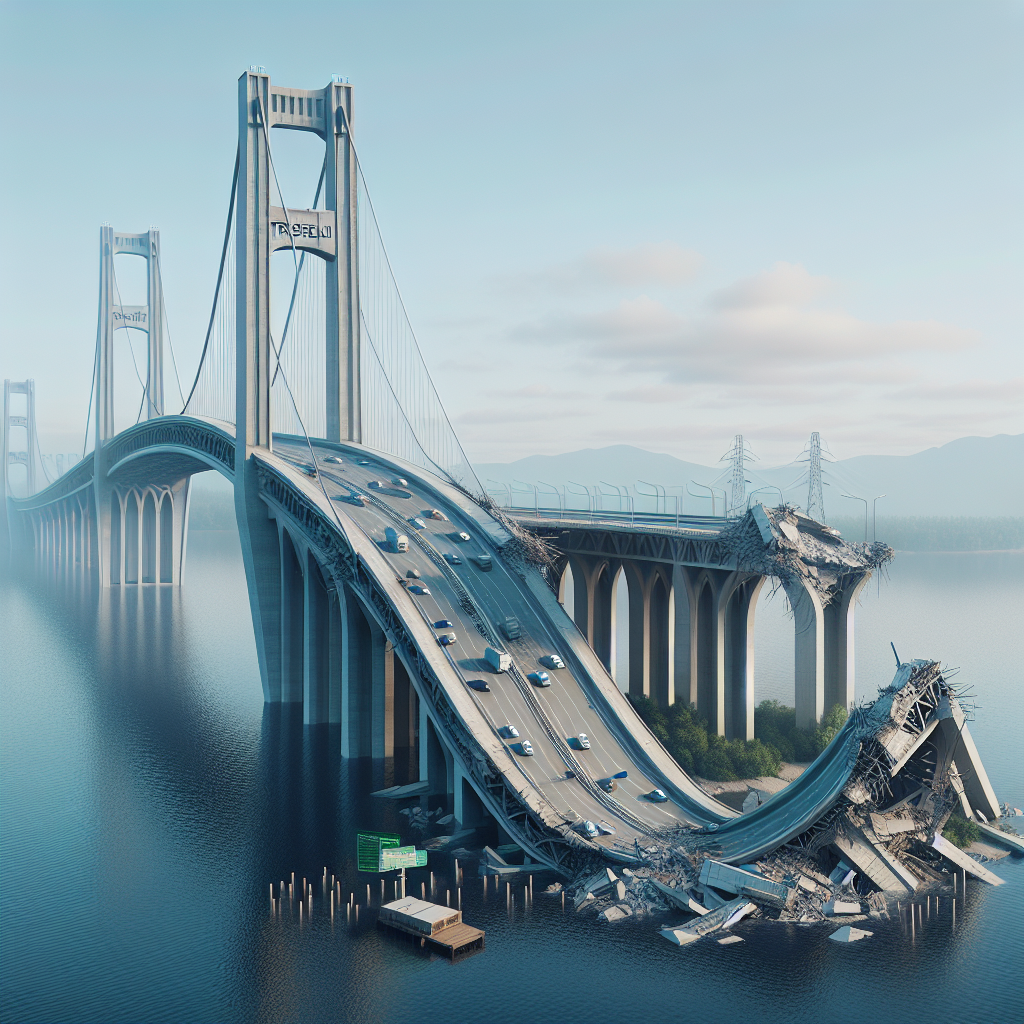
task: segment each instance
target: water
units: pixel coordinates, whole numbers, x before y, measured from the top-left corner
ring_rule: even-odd
[[[340,761],[338,734],[327,727],[310,728],[262,700],[237,541],[228,534],[194,533],[186,588],[128,588],[99,601],[89,595],[62,595],[9,573],[0,578],[0,671],[4,712],[0,725],[0,915],[0,1020],[487,1021],[506,1019],[578,1021],[1019,1021],[1024,1015],[1018,968],[1024,957],[1024,861],[1001,860],[996,869],[1009,883],[998,890],[972,883],[952,929],[949,902],[910,939],[899,924],[872,924],[875,938],[849,947],[829,942],[820,928],[739,926],[745,945],[675,948],[657,936],[652,921],[603,926],[567,913],[537,885],[534,903],[507,911],[504,897],[484,899],[479,879],[467,872],[462,898],[466,920],[487,930],[487,950],[453,965],[391,938],[362,913],[358,926],[326,912],[318,881],[325,865],[365,902],[365,881],[380,882],[354,871],[354,831],[358,826],[403,831],[405,821],[390,803],[360,796],[381,783],[379,765]],[[1000,799],[1024,804],[1020,755],[1024,557],[1018,555],[900,556],[880,592],[870,589],[859,612],[858,691],[864,695],[892,676],[891,638],[904,658],[929,655],[963,667],[960,679],[974,682],[980,711],[973,730]],[[313,921],[271,915],[267,887],[293,872],[314,880]],[[763,652],[765,695],[784,694],[784,657]],[[441,900],[453,884],[449,862],[435,862]],[[410,892],[417,892],[426,872],[410,872]]]

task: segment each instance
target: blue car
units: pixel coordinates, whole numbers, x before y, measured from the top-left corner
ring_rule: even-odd
[[[433,628],[438,629],[449,629],[453,627],[453,623],[447,619],[443,619],[437,621],[433,623]]]
[[[550,678],[547,672],[542,671],[538,672],[532,672],[527,675],[527,679],[534,685],[540,687],[546,687],[550,686]]]
[[[643,798],[653,802],[660,803],[667,802],[668,799],[666,794],[660,789],[654,789],[649,793],[645,794]]]
[[[444,647],[453,645],[457,642],[456,633],[446,633],[448,634],[443,634],[437,638],[439,644]]]

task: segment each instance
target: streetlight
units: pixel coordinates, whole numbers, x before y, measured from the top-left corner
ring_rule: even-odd
[[[877,500],[886,496],[884,493],[883,495],[875,496],[872,501],[872,541],[877,542],[876,520],[876,516],[875,512]]]
[[[538,481],[539,485],[549,488],[555,494],[558,504],[559,517],[561,518],[563,510],[563,498],[561,493],[555,485],[542,481]]]
[[[780,506],[784,504],[784,499],[782,489],[775,485],[764,485],[751,491],[747,499],[747,509],[749,510],[752,496],[762,490],[774,490],[778,492],[780,500]]]
[[[843,493],[840,495],[845,498],[862,501],[865,507],[864,516],[864,542],[867,543],[868,527],[868,503],[867,499],[854,495]]]

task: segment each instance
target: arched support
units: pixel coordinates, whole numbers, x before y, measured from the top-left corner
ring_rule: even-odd
[[[671,579],[668,566],[653,562],[628,561],[624,563],[628,587],[629,607],[629,692],[631,696],[648,696],[666,707],[674,701],[674,638],[670,629],[671,597]]]
[[[724,734],[729,739],[752,740],[754,736],[754,619],[758,596],[766,578],[737,572],[728,581],[719,598],[720,620],[720,637],[723,653],[719,666],[721,685],[724,695]]]
[[[801,580],[784,584],[794,616],[795,638],[795,695],[796,725],[803,729],[814,729],[825,713],[825,640],[824,611],[818,593],[809,585]]]

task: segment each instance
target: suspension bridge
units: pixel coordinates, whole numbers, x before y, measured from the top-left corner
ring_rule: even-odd
[[[814,725],[833,704],[853,705],[853,610],[857,593],[891,552],[883,545],[852,545],[807,515],[757,505],[732,519],[504,510],[487,498],[439,400],[405,310],[379,231],[354,140],[352,85],[336,77],[322,90],[285,89],[256,67],[239,78],[237,151],[213,300],[198,368],[174,412],[165,396],[165,351],[179,370],[167,334],[159,232],[127,233],[105,226],[100,233],[99,314],[85,456],[41,489],[10,497],[8,466],[33,463],[34,410],[16,417],[11,396],[33,394],[29,384],[7,383],[4,414],[4,516],[12,547],[49,573],[79,574],[103,588],[183,583],[191,480],[212,470],[231,480],[264,700],[300,704],[305,723],[340,725],[342,756],[406,760],[409,780],[446,799],[460,823],[491,818],[536,860],[564,871],[589,858],[633,859],[642,844],[717,831],[723,857],[737,863],[819,831],[858,769],[868,719],[857,715],[803,777],[753,815],[738,816],[684,773],[639,718],[610,675],[613,628],[610,582],[620,569],[630,574],[630,694],[693,701],[720,735],[753,737],[753,612],[759,590],[768,579],[785,588],[796,617],[796,698],[800,724]],[[290,207],[280,189],[272,142],[274,128],[311,132],[325,142],[319,181],[309,207]],[[912,743],[933,743],[952,720],[967,735],[954,692],[918,666],[903,666],[893,686],[920,712]],[[148,349],[136,422],[119,429],[114,420],[114,340],[125,326],[146,333]],[[963,806],[994,818],[999,809],[972,744],[957,752]],[[113,259],[123,253],[147,260],[147,303],[123,305]],[[271,254],[290,254],[291,293],[280,338],[271,331]],[[575,622],[558,601],[567,570],[576,582]],[[28,431],[27,453],[11,449],[11,431]],[[929,760],[933,773],[948,774],[953,754]],[[886,766],[893,777],[910,761],[894,757]]]

